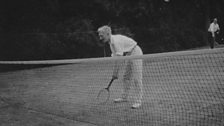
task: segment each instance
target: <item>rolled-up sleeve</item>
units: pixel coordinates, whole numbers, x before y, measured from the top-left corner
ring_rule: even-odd
[[[123,52],[120,47],[120,46],[113,43],[112,45],[111,43],[111,45],[113,49],[112,48],[113,52],[112,50],[112,56],[123,56]]]
[[[134,40],[128,37],[120,35],[114,35],[111,37],[111,41],[110,46],[112,52],[112,56],[123,56],[123,54],[127,52],[131,52],[131,51],[137,44]]]

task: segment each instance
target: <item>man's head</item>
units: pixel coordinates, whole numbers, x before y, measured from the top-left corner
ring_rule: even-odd
[[[213,22],[216,23],[217,23],[217,18],[214,18]]]
[[[106,26],[103,26],[99,28],[98,29],[98,33],[100,40],[101,40],[105,43],[110,41],[111,33],[111,28],[109,26],[105,25]]]

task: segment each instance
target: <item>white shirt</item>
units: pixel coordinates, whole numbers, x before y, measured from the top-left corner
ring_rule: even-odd
[[[215,23],[211,23],[209,28],[208,31],[211,32],[215,32],[219,30],[219,26],[216,22],[216,25]]]
[[[130,38],[122,35],[111,35],[110,47],[112,52],[112,56],[123,56],[123,53],[126,52],[130,52],[137,44],[137,42]]]

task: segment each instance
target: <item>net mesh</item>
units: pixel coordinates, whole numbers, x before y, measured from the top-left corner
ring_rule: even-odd
[[[169,125],[176,126],[183,126],[187,125],[194,126],[224,126],[224,48],[217,49],[208,49],[176,52],[156,54],[132,57],[106,58],[98,58],[78,60],[42,61],[1,61],[0,86],[0,92],[1,104],[5,104],[14,105],[35,111],[54,115],[69,119],[96,125],[137,126],[137,125],[146,126],[150,125],[155,126]],[[121,95],[122,91],[122,74],[124,73],[125,61],[130,60],[135,60],[142,59],[143,63],[143,93],[142,106],[137,109],[131,109],[131,106],[134,102],[134,85],[131,86],[128,102],[120,103],[114,103],[113,100]],[[109,101],[105,104],[98,104],[96,98],[99,90],[106,87],[111,78],[113,70],[114,61],[119,61],[122,65],[119,75],[119,79],[115,80],[110,88],[111,94]]]

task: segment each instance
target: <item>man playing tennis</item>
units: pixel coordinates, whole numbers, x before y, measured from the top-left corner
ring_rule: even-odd
[[[121,97],[114,100],[115,103],[126,102],[127,102],[130,88],[132,81],[134,82],[134,86],[136,94],[135,95],[135,100],[133,105],[132,106],[133,109],[138,108],[141,106],[143,93],[142,74],[142,60],[140,59],[137,59],[133,60],[129,60],[127,61],[125,70],[123,78],[123,90],[122,95]],[[119,56],[124,56],[139,55],[143,55],[143,53],[141,49],[134,40],[126,36],[122,35],[112,35],[111,28],[108,26],[103,26],[99,28],[98,29],[98,34],[101,41],[105,43],[109,43],[112,54],[112,57]],[[113,74],[112,78],[117,79],[118,77],[118,73],[120,65],[118,62],[116,62],[113,70]]]

